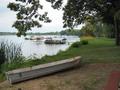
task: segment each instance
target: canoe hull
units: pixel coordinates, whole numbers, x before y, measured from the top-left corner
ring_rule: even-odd
[[[70,60],[68,59],[67,58],[66,63],[64,59],[62,64],[61,61],[62,63],[62,59],[59,64],[59,61],[52,63],[48,63],[48,65],[46,64],[37,66],[37,69],[36,67],[32,67],[28,69],[26,68],[25,68],[21,70],[19,70],[13,73],[13,71],[10,71],[6,73],[7,78],[11,84],[14,83],[20,82],[23,81],[34,78],[50,74],[60,71],[73,67],[79,64],[80,62],[80,57],[78,57],[73,60],[67,62],[67,60]],[[56,63],[58,64],[55,64]]]

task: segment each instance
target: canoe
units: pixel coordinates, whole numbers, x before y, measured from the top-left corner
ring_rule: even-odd
[[[43,64],[31,67],[19,69],[14,70],[6,72],[6,75],[7,79],[11,84],[27,80],[34,78],[35,78],[46,75],[54,73],[60,71],[73,67],[79,64],[80,62],[80,58],[82,57],[78,56],[73,58],[57,61],[45,64]]]

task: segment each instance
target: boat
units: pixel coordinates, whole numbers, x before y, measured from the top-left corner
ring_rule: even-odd
[[[25,37],[25,40],[30,40],[39,41],[44,39],[44,37],[38,36],[33,36],[29,37]]]
[[[79,56],[73,58],[57,61],[45,64],[43,64],[31,67],[20,69],[18,69],[6,72],[6,76],[8,81],[12,84],[20,82],[31,79],[46,75],[47,75],[60,71],[71,68],[75,66],[79,65],[81,57]]]
[[[30,40],[30,38],[25,37],[25,40]]]
[[[66,43],[66,39],[65,38],[61,39],[49,38],[44,41],[46,45],[47,44],[65,44]]]
[[[31,36],[31,40],[43,40],[44,38],[45,37],[37,36]]]
[[[25,40],[30,40],[30,37],[25,37]]]

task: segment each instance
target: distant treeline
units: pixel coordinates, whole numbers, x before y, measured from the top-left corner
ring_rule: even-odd
[[[0,32],[0,35],[16,35],[16,32]]]
[[[44,33],[34,32],[36,33],[31,32],[26,34],[29,35],[59,35],[61,33],[57,32],[48,32]]]
[[[74,29],[76,30],[72,30],[66,29],[67,30],[63,30],[59,32],[53,32],[41,33],[27,33],[27,35],[75,35],[80,36],[80,30]]]
[[[61,30],[60,35],[73,35],[80,36],[81,35],[81,31],[78,29],[67,29],[62,31]]]
[[[80,35],[80,31],[78,30],[63,30],[59,32],[50,32],[42,33],[36,32],[34,33],[35,32],[26,33],[26,35],[75,35],[79,36]],[[16,32],[0,32],[0,35],[16,35]]]
[[[41,33],[37,32],[33,33],[35,32],[29,32],[31,33],[26,33],[26,35],[59,35],[59,32],[53,32]],[[16,35],[16,32],[0,32],[0,35]]]

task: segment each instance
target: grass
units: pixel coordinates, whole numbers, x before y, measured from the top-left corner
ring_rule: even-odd
[[[95,39],[93,39],[89,41],[89,45],[85,46],[82,46],[79,52],[78,52],[79,54],[77,55],[81,55],[83,58],[83,62],[88,63],[120,63],[120,56],[119,56],[120,54],[119,49],[120,51],[120,47],[119,47],[114,44],[115,42],[115,40],[113,39],[99,38]]]

